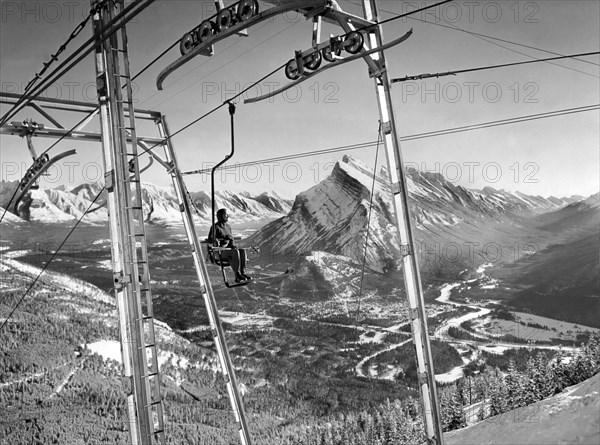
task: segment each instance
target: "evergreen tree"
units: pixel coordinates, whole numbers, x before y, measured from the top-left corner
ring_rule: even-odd
[[[495,373],[491,374],[488,380],[490,410],[490,417],[504,413],[508,410],[507,395],[507,390],[504,379],[496,367]]]
[[[524,406],[524,401],[525,385],[523,376],[519,373],[513,360],[511,359],[508,366],[508,371],[505,379],[507,394],[508,411],[509,410]]]
[[[450,396],[450,421],[449,430],[452,430],[462,428],[466,426],[466,419],[464,411],[459,388],[456,385],[452,390]]]

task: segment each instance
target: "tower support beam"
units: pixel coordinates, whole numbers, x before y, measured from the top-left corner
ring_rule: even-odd
[[[421,394],[426,437],[430,445],[444,445],[431,349],[427,326],[427,319],[414,237],[412,230],[406,178],[392,101],[390,81],[387,72],[387,63],[383,51],[370,56],[378,68],[378,73],[369,73],[374,79],[379,109],[381,126],[384,139],[396,214],[398,231],[402,247],[402,261],[406,295],[410,313],[415,315],[410,322],[416,355],[417,368],[419,379],[418,383]],[[363,8],[366,20],[373,22],[379,22],[377,0],[362,0]],[[372,27],[369,33],[370,46],[374,48],[383,46],[382,26]]]

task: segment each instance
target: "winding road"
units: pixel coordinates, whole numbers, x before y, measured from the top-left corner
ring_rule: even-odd
[[[467,356],[461,356],[463,364],[454,368],[446,373],[436,374],[436,381],[443,383],[448,383],[458,380],[464,376],[463,370],[465,366],[478,358],[482,350],[494,353],[502,353],[505,349],[524,348],[530,348],[552,350],[559,350],[571,353],[577,352],[580,348],[551,345],[499,342],[487,336],[470,333],[476,337],[480,337],[481,341],[456,339],[447,334],[450,327],[456,327],[462,330],[460,326],[463,322],[487,316],[491,313],[491,309],[474,304],[465,304],[450,300],[451,293],[454,288],[471,283],[477,280],[464,281],[444,284],[440,289],[440,296],[435,300],[440,303],[460,307],[466,307],[474,311],[445,321],[434,331],[433,338],[440,340],[452,345],[459,353],[472,352]],[[361,359],[355,368],[356,374],[361,377],[384,378],[390,378],[394,373],[389,373],[385,376],[377,376],[373,369],[368,370],[370,375],[365,375],[364,366],[367,361],[383,353],[412,341],[412,339],[407,340],[387,347]],[[480,279],[485,276],[485,269],[492,265],[482,265],[477,270]]]
[[[467,350],[473,351],[469,357],[461,357],[463,361],[463,365],[458,366],[446,373],[442,374],[436,374],[436,379],[438,382],[449,383],[459,379],[464,375],[463,368],[472,361],[476,360],[482,350],[486,350],[493,353],[502,353],[502,350],[518,348],[530,348],[552,350],[559,350],[572,353],[577,352],[580,348],[551,345],[546,345],[527,343],[519,343],[499,342],[494,339],[468,332],[475,337],[480,337],[482,342],[490,343],[483,346],[480,341],[453,338],[448,333],[449,327],[455,327],[462,329],[460,326],[463,322],[486,316],[491,313],[491,309],[472,304],[465,304],[456,302],[450,300],[451,293],[454,288],[468,283],[471,281],[465,281],[461,282],[448,283],[441,287],[440,292],[440,296],[435,300],[441,303],[448,304],[459,307],[467,307],[476,311],[447,320],[436,329],[434,334],[434,338],[451,344],[460,352]],[[490,265],[483,265],[477,270],[481,279],[485,274],[485,268]]]

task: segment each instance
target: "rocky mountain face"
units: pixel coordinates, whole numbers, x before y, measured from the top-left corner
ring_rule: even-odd
[[[51,223],[71,220],[82,217],[85,212],[90,209],[83,217],[83,221],[89,223],[100,223],[108,221],[106,202],[107,198],[103,182],[81,184],[71,189],[60,187],[53,189],[38,189],[31,192],[30,199],[25,200],[19,207],[19,216],[12,215],[5,220],[15,223],[25,220]],[[216,209],[226,208],[234,222],[242,222],[272,220],[288,213],[291,208],[291,202],[282,198],[274,192],[266,193],[254,196],[248,193],[236,193],[225,191],[216,193]],[[174,191],[147,183],[142,183],[142,197],[145,220],[150,223],[173,224],[181,224],[181,216]],[[211,219],[211,199],[204,191],[190,194],[197,210],[194,216],[199,222],[208,223]],[[8,203],[18,183],[3,182],[0,191],[0,207],[4,208]],[[101,193],[95,203],[91,205],[97,194]]]
[[[253,235],[250,242],[268,246],[275,253],[283,253],[288,256],[301,254],[312,251],[323,251],[362,260],[369,226],[366,260],[369,267],[378,271],[385,271],[390,265],[389,260],[398,258],[400,243],[396,234],[394,207],[386,170],[382,170],[376,175],[363,163],[346,155],[334,168],[330,176],[320,183],[297,196],[290,212],[285,216],[270,223]],[[510,221],[514,218],[533,215],[559,209],[569,204],[570,199],[546,198],[499,190],[488,187],[482,190],[473,190],[450,183],[441,174],[411,170],[406,177],[412,215],[416,222],[416,240],[429,243],[468,240],[470,228],[476,226],[480,229],[486,225]]]

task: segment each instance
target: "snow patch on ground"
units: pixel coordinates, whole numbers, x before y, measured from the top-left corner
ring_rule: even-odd
[[[103,269],[111,270],[112,271],[113,269],[112,264],[112,260],[100,260],[102,261],[98,261],[98,266]]]
[[[244,327],[251,326],[259,326],[263,327],[272,325],[274,317],[268,315],[260,314],[254,314],[237,312],[229,311],[220,311],[219,313],[222,321],[226,322],[235,326],[240,326]]]
[[[458,282],[456,283],[448,283],[443,286],[440,290],[440,296],[435,300],[442,303],[446,303],[453,304],[455,304],[449,301],[451,294],[452,289],[453,289],[461,285],[462,284]]]
[[[454,368],[448,372],[441,374],[435,374],[435,378],[438,383],[450,383],[455,381],[463,377],[464,373],[463,372],[463,365]]]
[[[476,272],[480,274],[482,274],[484,273],[486,268],[492,267],[494,265],[491,263],[486,263],[488,264],[484,264],[479,267]]]
[[[388,334],[384,332],[376,332],[374,336],[368,336],[366,332],[360,335],[359,339],[359,343],[363,344],[366,343],[381,343],[383,342],[383,338]]]
[[[121,347],[119,341],[109,340],[101,340],[96,342],[82,345],[80,346],[87,348],[90,352],[98,354],[106,360],[113,360],[122,363],[121,356]]]
[[[494,289],[498,287],[497,281],[493,283],[480,286],[481,289]]]

